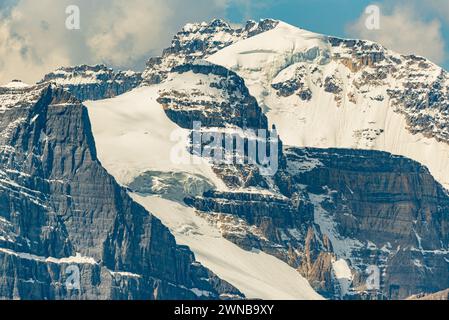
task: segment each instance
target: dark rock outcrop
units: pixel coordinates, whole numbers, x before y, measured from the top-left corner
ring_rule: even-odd
[[[202,92],[193,87],[187,87],[181,90],[177,89],[173,89],[161,92],[158,102],[162,104],[167,115],[170,119],[181,127],[191,129],[193,128],[193,122],[200,122],[202,127],[224,127],[227,125],[234,125],[241,128],[247,127],[252,129],[267,128],[267,119],[258,105],[256,99],[250,95],[248,90],[242,78],[235,73],[221,66],[216,65],[203,61],[197,63],[181,65],[173,68],[171,75],[181,75],[192,71],[196,75],[207,76],[205,86],[211,88],[215,89],[220,92],[219,96],[213,96],[208,92]],[[202,82],[202,78],[198,77],[197,81]]]
[[[188,248],[176,245],[174,238],[163,224],[130,198],[101,165],[96,156],[95,146],[86,109],[66,91],[56,86],[44,84],[35,87],[13,90],[0,89],[0,297],[8,299],[218,299],[223,292],[235,297],[241,296],[238,291],[222,281],[195,261],[193,254]]]
[[[349,69],[353,74],[350,81],[357,90],[349,94],[353,96],[369,93],[373,87],[383,87],[385,95],[389,97],[394,111],[399,113],[407,119],[407,129],[414,134],[420,133],[429,138],[434,138],[438,141],[449,143],[449,135],[447,130],[449,122],[448,104],[449,96],[449,76],[447,71],[424,58],[414,55],[401,55],[393,53],[380,45],[369,41],[359,40],[350,40],[328,37],[329,44],[337,51],[331,58],[341,63]]]
[[[448,229],[449,225],[449,198],[447,192],[436,182],[427,169],[416,162],[406,158],[382,152],[334,149],[306,149],[288,148],[287,157],[290,163],[312,161],[313,165],[306,171],[290,170],[294,175],[294,183],[305,185],[312,194],[330,195],[329,200],[322,204],[335,223],[339,237],[357,240],[361,246],[352,250],[353,267],[363,273],[367,265],[377,265],[381,271],[381,290],[385,296],[391,299],[403,299],[415,293],[423,292],[430,293],[449,287],[448,249],[449,245]]]
[[[305,276],[319,293],[328,298],[363,299],[377,299],[381,298],[400,299],[420,291],[433,292],[448,286],[440,277],[447,279],[447,205],[448,195],[423,166],[408,159],[374,151],[321,150],[287,148],[286,153],[280,151],[278,172],[270,178],[262,176],[256,166],[234,164],[214,164],[214,170],[232,191],[224,193],[211,191],[199,196],[188,197],[185,201],[198,210],[199,214],[213,223],[226,225],[221,232],[224,236],[243,248],[262,250],[287,262]],[[191,129],[193,121],[200,121],[207,128],[234,127],[245,128],[245,123],[254,123],[254,127],[268,130],[266,121],[253,121],[265,117],[257,106],[251,117],[243,113],[238,120],[234,118],[238,106],[231,108],[225,103],[202,103],[202,101],[217,101],[223,97],[225,102],[239,101],[246,84],[230,71],[205,63],[198,62],[174,67],[171,72],[181,74],[191,72],[199,77],[197,81],[206,87],[214,87],[225,93],[218,96],[188,87],[183,92],[163,91],[159,100],[170,118],[181,127]],[[381,286],[377,292],[366,290],[366,268],[373,265],[379,267],[382,273]],[[304,86],[299,79],[272,85],[282,96],[299,95]],[[337,259],[346,259],[352,274],[352,279],[338,279],[334,265]],[[324,80],[325,90],[338,95],[341,91],[338,77]],[[336,229],[329,229],[318,213],[321,209],[326,212],[328,221]],[[230,76],[233,80],[230,86],[212,86],[216,81],[227,80]],[[200,79],[201,75],[211,75],[210,83]],[[349,291],[340,281],[351,281]]]
[[[120,71],[116,72],[104,65],[97,65],[93,66],[83,65],[78,66],[61,68],[44,76],[44,78],[38,83],[54,83],[64,88],[68,91],[80,101],[97,100],[111,98],[131,90],[140,85],[142,81],[141,73],[130,71]]]
[[[270,30],[276,27],[279,22],[271,19],[267,19],[256,22],[251,20],[246,23],[245,27],[234,29],[226,22],[216,18],[209,23],[202,23],[188,24],[179,32],[175,35],[170,47],[164,50],[162,56],[149,59],[146,69],[143,74],[144,83],[149,84],[159,83],[166,79],[168,73],[176,66],[187,64],[199,59],[203,59],[236,42]]]

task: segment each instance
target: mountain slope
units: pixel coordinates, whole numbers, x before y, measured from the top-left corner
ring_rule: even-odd
[[[185,200],[205,219],[220,227],[223,236],[246,249],[258,248],[290,264],[308,279],[315,289],[329,298],[404,298],[420,290],[432,292],[446,287],[447,246],[446,231],[448,219],[444,209],[447,198],[446,191],[418,164],[405,166],[404,171],[398,169],[405,163],[403,159],[386,154],[387,161],[376,152],[348,153],[344,150],[322,150],[323,154],[332,154],[335,159],[323,163],[320,157],[298,156],[288,148],[279,157],[279,172],[271,179],[257,176],[258,169],[245,172],[250,166],[214,165],[214,170],[227,184],[229,190],[205,192],[202,196],[194,195]],[[396,100],[400,90],[412,90],[412,95],[422,95],[434,81],[437,67],[414,56],[404,57],[388,52],[377,44],[363,41],[335,39],[311,33],[280,22],[273,29],[227,46],[207,59],[233,69],[221,73],[220,88],[238,92],[233,85],[236,72],[240,75],[265,112],[271,124],[275,124],[282,140],[294,145],[320,134],[325,138],[319,139],[325,147],[347,143],[353,148],[376,149],[376,137],[399,154],[402,146],[398,141],[415,133],[407,123],[419,119],[408,99]],[[210,131],[221,132],[225,126],[242,126],[241,119],[234,119],[223,107],[206,103],[210,98],[209,89],[192,87],[194,77],[185,88],[168,91],[169,100],[160,99],[169,118],[182,127],[191,128],[191,118],[203,121]],[[188,71],[216,76],[218,68],[199,62],[174,67],[169,73],[176,79]],[[444,158],[435,158],[423,153],[422,144],[406,144],[405,150],[418,151],[416,156],[431,161],[431,170],[447,164]],[[377,266],[382,274],[378,290],[367,290],[365,282],[368,276],[366,268],[371,265]],[[351,131],[353,115],[355,126],[375,125],[378,118],[382,126],[374,130]],[[445,152],[445,146],[436,135],[427,149]],[[348,168],[333,168],[340,158],[360,168],[354,173]],[[331,184],[326,176],[348,180],[346,185]],[[391,71],[399,84],[385,81],[385,75]],[[372,227],[378,231],[367,237],[359,229],[368,230]],[[351,185],[360,189],[359,199],[347,201],[356,194]],[[388,108],[387,95],[399,105]],[[309,171],[311,178],[303,181],[297,177]],[[296,121],[298,114],[306,125],[300,126]],[[259,122],[260,128],[268,129],[267,122]],[[332,119],[327,116],[333,112],[339,114]],[[318,186],[313,182],[324,180],[323,185]],[[369,223],[383,225],[379,229]],[[399,187],[400,195],[391,186]],[[368,106],[363,100],[373,101]]]
[[[184,26],[161,56],[150,59],[144,74],[115,73],[103,66],[62,68],[37,87],[13,83],[0,90],[0,268],[0,292],[4,297],[65,299],[70,298],[138,299],[145,298],[241,298],[240,289],[248,298],[281,299],[402,299],[416,294],[436,292],[448,288],[449,194],[440,183],[447,184],[447,73],[421,57],[399,55],[369,41],[345,40],[319,35],[270,19],[235,29],[222,20]],[[276,142],[270,149],[272,172],[249,156],[249,147],[223,151],[233,161],[221,162],[214,153],[202,152],[213,144],[211,140],[194,142],[196,135],[243,138],[245,145]],[[83,294],[58,288],[70,263],[82,268]],[[373,267],[379,271],[378,287],[370,287]],[[86,101],[88,112],[70,93]],[[57,82],[63,89],[48,83]],[[258,129],[267,135],[257,136]]]
[[[252,297],[256,282],[239,281],[230,273],[222,273],[221,264],[201,239],[210,235],[204,221],[224,238],[246,251],[260,250],[288,264],[306,278],[315,290],[326,297],[339,299],[378,298],[401,299],[420,291],[433,292],[447,287],[447,237],[446,192],[422,166],[406,159],[373,151],[353,152],[332,149],[312,152],[287,146],[284,150],[280,140],[279,171],[273,177],[264,177],[257,166],[215,163],[209,158],[199,166],[210,170],[208,174],[191,164],[160,160],[169,155],[173,146],[180,147],[182,160],[193,156],[186,154],[189,133],[195,121],[200,121],[205,132],[242,134],[244,128],[270,130],[267,119],[279,129],[281,139],[296,144],[295,139],[307,140],[310,134],[323,134],[330,141],[335,142],[334,131],[348,128],[352,113],[365,125],[366,110],[357,105],[346,107],[347,100],[354,104],[354,97],[346,99],[339,78],[333,73],[348,70],[355,73],[354,88],[363,87],[356,80],[360,77],[366,80],[365,86],[378,84],[389,95],[391,84],[380,83],[378,78],[392,65],[373,67],[382,60],[401,65],[394,54],[385,59],[382,47],[375,44],[361,41],[345,41],[318,35],[279,22],[267,31],[223,45],[210,40],[221,34],[220,28],[210,30],[204,40],[202,31],[189,35],[185,47],[179,43],[167,51],[170,66],[162,59],[152,61],[148,70],[163,71],[163,76],[154,84],[109,101],[88,103],[105,161],[140,202],[155,211],[172,229],[178,239],[191,246],[203,262]],[[378,290],[367,290],[368,266],[377,266],[382,274]],[[315,117],[302,119],[316,130],[308,133],[294,121],[303,108],[302,101]],[[382,135],[390,127],[393,135],[412,134],[406,126],[399,127],[383,120],[386,129],[375,130],[376,135]],[[334,108],[340,116],[335,126],[322,126],[322,120],[330,113],[322,108]],[[386,99],[375,91],[360,90],[359,98],[380,103]],[[169,119],[185,130],[174,135],[179,144],[171,143],[161,146],[158,139],[167,140],[175,129]],[[384,107],[375,109],[375,117],[402,117],[397,111]],[[160,145],[157,157],[137,143],[137,139],[149,145]],[[231,70],[196,59],[209,56],[211,52],[217,52],[207,60],[234,66]],[[203,44],[194,55],[185,54],[198,37]],[[347,133],[357,141],[376,141],[370,135]],[[133,127],[135,120],[128,112],[131,105],[139,115],[139,126]],[[145,137],[145,124],[151,124],[154,136]],[[163,203],[179,214],[175,216],[156,203]],[[417,76],[422,83],[428,83],[418,77],[432,77],[433,72]],[[356,170],[343,166],[344,161],[351,163]],[[425,67],[406,63],[409,69]],[[149,159],[141,165],[132,159]],[[134,140],[127,136],[126,132],[135,132]],[[232,271],[242,272],[236,263]],[[127,179],[125,169],[133,172]],[[302,285],[303,296],[309,290]],[[343,142],[350,141],[342,132]],[[119,131],[120,122],[127,124]],[[150,104],[155,108],[150,112],[147,108]],[[405,77],[402,69],[398,77]],[[341,178],[346,184],[336,183]],[[291,289],[285,287],[284,295]]]
[[[206,189],[225,190],[229,189],[214,172],[210,163],[203,159],[198,159],[199,163],[176,163],[172,157],[172,148],[181,142],[182,146],[179,150],[182,154],[177,156],[183,159],[198,158],[187,153],[189,130],[180,128],[170,121],[162,106],[157,100],[161,94],[177,89],[193,87],[207,89],[208,85],[200,84],[200,80],[211,82],[214,78],[208,75],[190,73],[182,74],[175,73],[169,76],[170,81],[149,87],[139,88],[119,97],[103,101],[87,102],[100,159],[106,168],[121,182],[136,192],[132,197],[138,202],[158,216],[172,231],[178,243],[186,245],[194,252],[198,260],[222,278],[235,286],[249,298],[280,299],[316,299],[320,298],[301,275],[285,263],[262,252],[248,252],[236,246],[222,236],[219,230],[197,215],[194,210],[183,203],[184,196],[201,196],[204,189],[191,187],[192,182],[201,181]],[[200,91],[204,94],[222,95],[220,90]],[[177,140],[171,141],[170,136],[174,133]]]
[[[287,147],[286,151],[289,168],[295,184],[306,185],[315,207],[315,221],[320,227],[321,231],[329,237],[337,258],[347,262],[352,271],[350,291],[346,292],[350,298],[356,291],[365,291],[366,271],[370,266],[376,266],[381,273],[379,287],[384,296],[390,299],[403,299],[416,292],[433,292],[443,289],[449,285],[449,252],[448,248],[449,240],[447,231],[449,227],[449,197],[440,184],[435,181],[426,168],[412,160],[382,152],[366,150],[323,149]],[[297,166],[305,161],[313,164],[304,169]]]
[[[196,60],[205,58],[222,49],[238,41],[257,35],[273,28],[278,24],[278,21],[270,19],[261,20],[260,22],[248,21],[243,28],[233,28],[226,22],[220,19],[216,19],[208,23],[204,22],[200,23],[187,24],[181,31],[176,34],[172,41],[171,46],[163,51],[162,56],[152,58],[148,61],[146,69],[142,76],[146,84],[150,84],[159,83],[164,80],[173,67],[192,62]]]
[[[57,86],[43,84],[26,88],[0,89],[0,298],[9,299],[198,299],[241,296],[238,291],[218,278],[195,261],[193,254],[185,247],[177,245],[173,236],[160,221],[131,199],[101,165],[98,159],[87,111],[83,105],[66,91]],[[67,286],[72,270],[77,270],[79,288]]]
[[[381,150],[409,157],[427,166],[440,183],[448,185],[449,162],[448,157],[449,151],[447,122],[448,112],[447,107],[449,98],[447,92],[449,77],[445,71],[424,58],[413,56],[402,56],[369,41],[336,39],[306,31],[281,22],[273,29],[225,48],[210,57],[209,61],[229,68],[243,77],[251,93],[265,110],[270,123],[275,124],[285,144],[295,146],[304,146],[328,148],[334,147]]]
[[[147,209],[157,213],[165,225],[169,226],[179,243],[186,245],[194,252],[197,260],[216,274],[222,279],[232,284],[236,287],[250,299],[279,300],[311,300],[322,299],[302,276],[292,267],[273,256],[258,250],[246,251],[224,238],[219,229],[210,224],[207,220],[196,214],[194,209],[157,197],[148,197],[134,196],[135,200],[144,205]]]

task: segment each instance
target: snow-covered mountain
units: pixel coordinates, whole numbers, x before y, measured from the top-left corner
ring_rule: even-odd
[[[154,216],[132,200],[125,190],[105,170],[98,159],[90,121],[85,107],[63,88],[50,84],[42,84],[23,88],[0,88],[0,298],[5,299],[196,299],[239,298],[243,296],[239,291],[196,262],[192,252],[184,246],[178,245],[169,230]]]
[[[337,39],[309,32],[271,19],[248,22],[243,28],[233,28],[221,20],[184,26],[160,57],[151,58],[144,73],[114,72],[105,66],[62,68],[48,75],[36,87],[14,82],[0,89],[0,174],[0,285],[0,297],[39,298],[75,298],[181,298],[340,299],[398,299],[445,290],[449,287],[449,198],[446,178],[449,171],[447,122],[447,72],[421,57],[400,55],[369,41]],[[280,134],[276,155],[276,172],[267,176],[255,163],[215,162],[212,156],[194,152],[195,122],[200,122],[204,133],[243,137],[246,145],[272,139],[246,133],[248,129]],[[84,275],[80,291],[55,290],[53,284],[64,281],[64,269],[70,264],[80,265],[88,273],[102,273],[98,282]],[[235,158],[248,160],[247,149],[233,151]],[[378,286],[372,286],[373,269],[378,271]],[[21,216],[38,217],[36,225]],[[57,267],[57,274],[39,271]],[[5,280],[14,272],[14,284]],[[27,210],[33,203],[41,209]]]
[[[171,158],[171,151],[177,142],[170,139],[174,132],[185,137],[185,153],[182,157],[189,157],[187,146],[189,130],[182,129],[170,120],[157,100],[162,91],[174,88],[186,88],[185,78],[175,78],[171,81],[149,87],[143,87],[113,99],[85,103],[88,108],[100,160],[108,171],[131,190],[133,199],[155,214],[174,234],[178,243],[189,246],[200,263],[207,267],[220,277],[238,288],[248,298],[271,299],[315,299],[320,298],[301,275],[284,262],[261,251],[244,250],[226,239],[220,234],[220,229],[210,224],[182,201],[187,195],[198,196],[209,189],[227,190],[226,186],[214,172],[211,165],[206,161],[201,161],[197,164],[174,164]],[[196,78],[191,73],[187,83],[194,84],[199,80],[210,81],[211,76],[200,76]],[[199,189],[199,182],[204,186]]]
[[[146,69],[142,75],[146,83],[151,84],[160,82],[164,80],[167,74],[173,67],[192,62],[199,59],[203,59],[232,44],[272,29],[278,24],[278,21],[270,19],[261,20],[260,22],[249,20],[243,28],[233,28],[223,20],[216,19],[208,23],[204,22],[200,23],[187,24],[174,38],[170,47],[164,50],[162,56],[149,59]]]
[[[275,124],[285,144],[293,146],[353,148],[362,149],[381,150],[409,157],[427,166],[440,183],[449,187],[449,155],[448,99],[449,76],[446,71],[422,57],[401,55],[387,49],[378,44],[361,40],[346,40],[316,34],[281,22],[274,29],[229,46],[210,57],[209,61],[226,67],[243,77],[251,93],[264,109],[270,122]]]

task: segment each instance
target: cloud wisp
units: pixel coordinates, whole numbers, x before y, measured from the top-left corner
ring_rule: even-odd
[[[356,38],[371,40],[379,43],[388,48],[403,54],[415,54],[423,56],[431,60],[436,63],[442,63],[445,58],[445,44],[441,28],[441,22],[437,19],[427,21],[421,18],[417,11],[416,7],[405,4],[397,5],[392,8],[380,7],[379,28],[367,28],[366,21],[372,18],[365,13],[360,16],[358,20],[348,25],[346,29],[349,36]]]
[[[17,78],[29,83],[34,83],[47,73],[62,66],[103,63],[119,69],[142,69],[146,60],[150,57],[157,55],[168,45],[173,35],[187,22],[209,21],[214,18],[226,18],[230,10],[243,18],[251,18],[259,10],[275,3],[271,0],[96,0],[0,0],[0,85]],[[437,63],[442,63],[445,58],[445,46],[440,20],[445,28],[449,23],[449,4],[441,4],[441,0],[428,0],[425,6],[421,1],[413,0],[405,1],[397,0],[392,3],[384,1],[380,13],[380,29],[366,29],[366,15],[362,14],[357,20],[349,24],[346,29],[348,36],[376,41],[389,48],[404,54],[415,53],[426,57]],[[72,5],[78,6],[80,10],[80,30],[70,30],[66,28],[66,8]],[[435,18],[426,21],[423,16]]]
[[[38,80],[46,73],[61,66],[74,65],[84,63],[88,64],[105,63],[115,67],[126,68],[141,67],[150,56],[158,54],[162,48],[168,45],[173,34],[186,22],[209,20],[215,17],[224,17],[229,0],[196,0],[193,6],[191,2],[180,0],[98,0],[94,1],[88,0],[18,0],[16,4],[0,9],[2,16],[0,23],[0,83],[4,83],[16,78],[32,83]],[[65,22],[67,18],[66,8],[72,4],[80,8],[80,30],[67,30]]]

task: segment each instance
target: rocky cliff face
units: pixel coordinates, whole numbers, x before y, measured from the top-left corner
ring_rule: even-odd
[[[328,149],[308,149],[286,148],[287,169],[283,179],[296,189],[290,197],[265,193],[261,191],[253,193],[238,191],[224,193],[208,192],[199,197],[187,198],[186,203],[197,208],[206,219],[221,226],[223,235],[231,241],[246,249],[257,248],[278,257],[299,270],[319,293],[329,298],[360,299],[403,299],[415,293],[439,291],[448,286],[448,243],[447,230],[449,221],[448,194],[432,177],[426,168],[411,160],[381,152]],[[370,266],[379,270],[379,287],[373,288],[367,287],[367,281],[370,275]],[[338,266],[341,261],[350,273],[343,278]]]
[[[278,24],[278,21],[267,19],[256,22],[251,20],[246,23],[245,27],[236,29],[232,28],[227,22],[219,19],[215,19],[209,23],[205,22],[201,23],[187,24],[174,38],[170,47],[164,50],[162,56],[152,58],[148,61],[146,69],[143,74],[144,82],[147,84],[159,83],[166,79],[167,74],[173,67],[192,62],[199,59],[203,59],[228,46],[240,40],[248,38],[272,29]]]
[[[133,201],[127,194],[102,167],[96,156],[95,146],[86,109],[66,91],[53,85],[42,84],[38,86],[22,89],[1,89],[0,100],[0,297],[10,299],[196,299],[217,298],[224,294],[237,297],[239,292],[219,279],[196,262],[188,248],[176,245],[174,238],[162,223]],[[68,285],[78,278],[79,288]]]
[[[298,269],[304,270],[303,274],[309,279],[314,281],[314,287],[319,293],[331,298],[338,295],[338,284],[332,274],[330,244],[315,226],[313,220],[313,207],[304,190],[294,185],[287,169],[281,140],[276,151],[277,172],[270,176],[263,175],[259,167],[246,161],[249,141],[264,141],[256,136],[248,135],[245,129],[262,130],[266,133],[270,132],[266,118],[258,104],[250,94],[243,80],[233,72],[210,63],[198,61],[192,64],[187,64],[175,67],[168,74],[158,101],[163,107],[168,117],[182,128],[192,129],[192,134],[198,133],[193,125],[195,121],[201,123],[201,130],[210,134],[229,134],[246,138],[245,149],[242,154],[236,149],[237,159],[245,159],[244,163],[240,164],[235,162],[228,163],[218,162],[213,164],[213,170],[225,183],[230,190],[226,192],[207,191],[202,194],[185,195],[185,203],[197,209],[199,215],[221,230],[222,236],[247,250],[258,249],[278,257]],[[142,188],[142,176],[129,185],[132,191],[152,195],[153,190]],[[319,268],[321,264],[326,264],[326,268]],[[169,183],[168,179],[163,179],[163,183]],[[190,151],[195,154],[195,147]]]
[[[140,85],[142,81],[141,73],[130,71],[122,71],[116,72],[109,68],[103,65],[90,66],[84,65],[61,68],[44,76],[44,78],[38,83],[53,83],[62,87],[68,91],[74,96],[81,101],[92,100],[97,100],[109,98],[122,94]]]
[[[288,148],[287,155],[290,171],[294,175],[293,183],[305,185],[315,203],[315,222],[321,226],[322,232],[328,234],[339,257],[346,255],[356,273],[363,273],[370,264],[380,268],[380,290],[388,299],[403,299],[416,292],[434,292],[448,287],[449,271],[447,264],[449,239],[447,233],[449,222],[449,198],[447,192],[435,181],[426,168],[412,160],[382,152],[335,149],[304,149]],[[358,281],[356,276],[353,281],[355,292],[363,287],[363,282]],[[307,163],[311,165],[305,170],[298,170],[294,163]],[[348,253],[339,249],[349,243],[353,244]],[[334,225],[329,229],[329,222]]]
[[[173,68],[169,74],[177,83],[161,92],[158,101],[163,107],[168,117],[182,128],[192,129],[195,121],[200,122],[202,126],[211,128],[216,127],[223,127],[230,125],[255,129],[262,128],[267,128],[267,120],[256,100],[250,94],[243,80],[233,72],[223,67],[211,64],[204,61],[191,64],[185,64]],[[178,85],[183,80],[191,82],[185,85]]]
[[[445,162],[446,126],[447,74],[438,67],[419,57],[398,55],[370,42],[320,36],[271,20],[248,22],[244,28],[234,29],[221,20],[185,26],[162,56],[150,59],[144,74],[116,73],[102,66],[61,69],[45,77],[40,85],[28,88],[0,88],[0,297],[10,298],[83,299],[177,299],[242,297],[237,290],[198,264],[187,247],[177,246],[169,231],[155,218],[132,200],[103,169],[96,156],[95,145],[86,111],[78,100],[100,99],[120,94],[140,85],[158,84],[156,100],[167,117],[181,128],[191,130],[189,152],[208,158],[214,173],[224,182],[226,189],[218,190],[202,176],[183,172],[147,170],[128,185],[129,190],[144,195],[156,195],[194,207],[197,215],[218,229],[224,237],[246,250],[261,250],[286,262],[306,278],[317,292],[330,299],[401,299],[417,294],[435,292],[449,288],[449,195],[426,167],[410,159],[382,152],[366,150],[300,148],[304,142],[326,146],[343,137],[337,144],[358,148],[376,148],[382,140],[386,149],[403,151],[395,139],[419,134],[421,139],[413,139],[413,154],[430,154],[424,145],[436,146],[438,166]],[[276,132],[269,122],[282,126],[281,137],[298,147],[276,145],[276,173],[264,175],[260,166],[248,162],[248,145],[256,141],[268,142],[270,138],[255,136],[254,131]],[[197,133],[244,138],[244,149],[231,152],[231,163],[214,162],[214,155],[197,153],[192,141]],[[74,269],[79,271],[80,289],[73,290],[64,285]],[[396,115],[403,116],[408,127],[401,131],[386,125],[397,120]],[[271,34],[269,38],[251,37],[264,32]],[[347,126],[350,133],[331,130]],[[356,120],[351,122],[344,118],[348,113]],[[213,141],[201,141],[201,149]],[[195,127],[195,122],[202,123],[199,132]],[[66,90],[59,88],[48,82],[56,82]],[[199,60],[206,58],[221,65]]]
[[[280,151],[278,172],[272,177],[263,177],[257,169],[249,165],[227,164],[215,164],[214,169],[232,191],[224,192],[207,191],[201,196],[190,196],[185,199],[187,204],[196,208],[199,214],[211,223],[220,226],[223,235],[229,240],[248,250],[255,248],[271,254],[287,262],[305,276],[319,293],[330,298],[404,298],[415,292],[440,290],[448,285],[443,281],[438,285],[440,277],[447,279],[447,205],[448,197],[445,190],[435,181],[426,168],[409,159],[374,151],[324,150],[288,148]],[[233,126],[239,129],[250,127],[268,130],[268,124],[258,104],[249,94],[244,81],[233,72],[210,64],[197,62],[172,68],[167,81],[169,90],[162,91],[159,100],[169,118],[183,128],[192,128],[193,121],[199,121],[207,130],[217,132]],[[367,269],[370,265],[378,267],[382,275],[379,290],[366,290]],[[179,86],[175,83],[188,78],[196,86]],[[282,96],[290,95],[285,83],[277,88]],[[330,79],[327,84],[330,92],[336,91],[337,83]],[[344,276],[340,274],[339,263],[343,263],[349,273]],[[293,87],[294,92],[307,89],[301,84]],[[255,112],[239,111],[241,107]],[[416,275],[411,281],[410,274]],[[246,101],[251,101],[250,109]]]
[[[423,57],[412,55],[397,55],[378,44],[360,40],[347,40],[329,37],[329,42],[333,48],[332,59],[346,66],[356,76],[351,76],[353,88],[346,94],[353,97],[357,96],[359,91],[363,92],[362,96],[369,97],[374,100],[382,101],[389,98],[395,109],[406,117],[409,130],[414,134],[421,133],[425,136],[434,138],[447,143],[449,139],[447,132],[447,108],[449,77],[446,71]],[[369,86],[384,87],[382,91],[376,96],[371,96],[368,90]]]
[[[210,62],[221,65],[235,72],[244,79],[246,84],[266,114],[270,124],[274,123],[285,145],[302,147],[306,146],[322,148],[351,148],[386,151],[413,159],[427,166],[434,177],[447,188],[449,184],[447,172],[449,172],[447,134],[448,75],[446,71],[425,58],[412,55],[402,55],[370,41],[340,39],[314,33],[280,22],[274,29],[231,45],[206,58]]]

